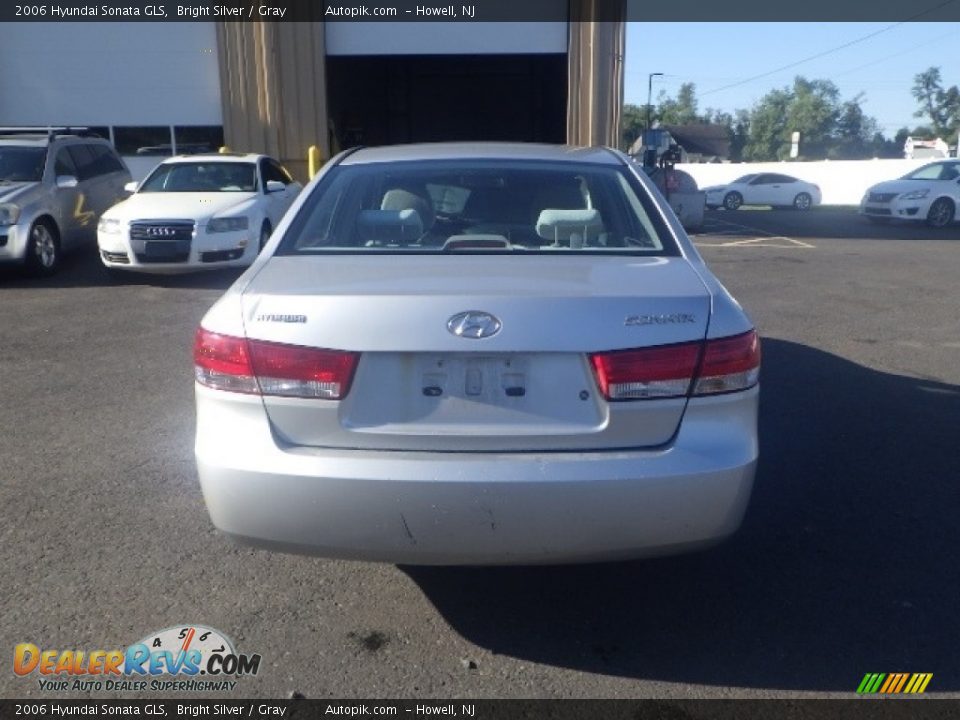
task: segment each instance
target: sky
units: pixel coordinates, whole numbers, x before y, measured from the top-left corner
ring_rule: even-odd
[[[844,101],[863,93],[861,106],[866,114],[875,118],[886,137],[893,137],[900,127],[926,124],[923,119],[912,116],[919,106],[911,93],[914,76],[932,66],[940,67],[944,86],[960,85],[960,23],[720,23],[692,22],[688,23],[627,23],[625,70],[625,102],[638,105],[647,103],[648,73],[663,72],[665,76],[653,78],[652,102],[656,103],[661,90],[674,98],[682,82],[694,82],[700,111],[713,108],[731,112],[740,108],[749,109],[770,90],[792,85],[794,76],[834,81]]]

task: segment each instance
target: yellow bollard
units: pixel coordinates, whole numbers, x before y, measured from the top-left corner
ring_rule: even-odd
[[[308,170],[309,178],[312,179],[317,173],[322,163],[322,161],[319,149],[316,145],[311,145],[308,150]]]

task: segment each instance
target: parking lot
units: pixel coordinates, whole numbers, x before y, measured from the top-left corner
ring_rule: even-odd
[[[121,285],[109,282],[93,250],[66,259],[59,276],[33,281],[1,268],[0,417],[0,503],[5,521],[0,529],[0,648],[28,641],[49,649],[123,647],[158,629],[189,622],[215,627],[232,637],[239,651],[263,655],[259,675],[241,679],[233,697],[610,697],[851,696],[865,672],[933,672],[927,693],[960,693],[956,660],[960,489],[957,444],[960,413],[960,224],[944,230],[867,224],[850,212],[824,209],[807,213],[776,211],[710,212],[695,242],[720,278],[751,313],[763,337],[761,460],[744,526],[734,538],[715,549],[682,557],[594,566],[490,569],[410,568],[278,555],[234,546],[212,530],[198,485],[193,459],[192,334],[201,316],[237,274],[212,274],[173,278],[134,276]],[[42,696],[35,681],[0,672],[0,693],[6,697]]]

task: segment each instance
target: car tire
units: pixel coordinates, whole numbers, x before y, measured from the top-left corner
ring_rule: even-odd
[[[271,226],[268,222],[264,222],[261,228],[259,240],[259,246],[258,253],[262,252],[269,239],[272,232]]]
[[[29,273],[38,276],[51,276],[59,269],[61,252],[59,236],[55,226],[47,219],[38,219],[31,227],[29,232],[25,259],[26,267]]]
[[[804,211],[809,210],[812,206],[812,199],[811,195],[805,192],[801,192],[793,199],[793,208],[797,210]]]
[[[954,203],[948,198],[942,197],[935,200],[931,205],[928,211],[926,219],[926,224],[932,227],[941,228],[947,226],[953,221],[955,214],[955,208]]]
[[[743,196],[738,192],[730,192],[723,198],[723,207],[728,210],[737,210],[743,203]]]

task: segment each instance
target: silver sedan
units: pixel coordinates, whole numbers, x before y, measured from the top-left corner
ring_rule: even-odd
[[[297,200],[257,260],[205,316],[196,334],[194,353],[197,407],[196,459],[211,521],[225,533],[258,546],[331,557],[420,564],[524,564],[610,560],[678,552],[715,543],[737,530],[748,504],[757,458],[759,340],[749,317],[709,271],[660,195],[626,156],[612,150],[512,144],[436,144],[347,151],[330,161]]]

